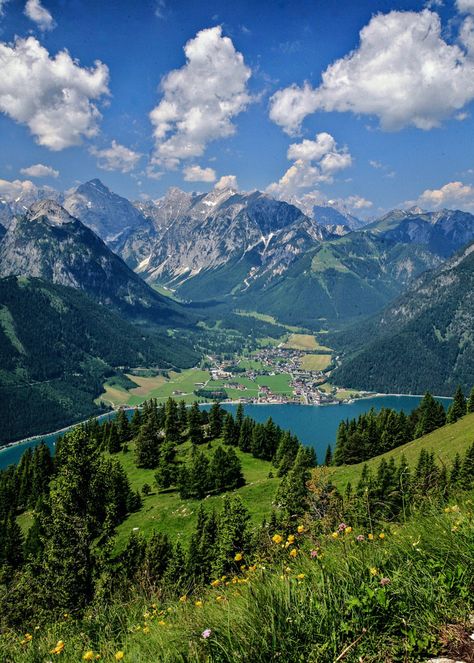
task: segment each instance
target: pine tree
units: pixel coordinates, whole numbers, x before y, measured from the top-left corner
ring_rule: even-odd
[[[140,429],[143,422],[142,421],[142,416],[139,409],[137,408],[136,408],[132,417],[130,425],[131,432],[131,436],[134,437],[138,435]]]
[[[250,452],[252,443],[252,438],[254,423],[249,417],[245,417],[241,426],[238,444],[239,448],[244,452]]]
[[[166,489],[175,484],[177,480],[178,472],[178,468],[174,461],[175,455],[175,449],[173,443],[164,443],[162,447],[160,456],[156,472],[154,476],[158,489]]]
[[[203,440],[203,433],[201,423],[201,417],[199,408],[197,402],[194,402],[187,414],[188,420],[188,433],[190,441],[193,445],[197,445],[202,444]]]
[[[276,501],[280,509],[284,512],[286,520],[290,520],[302,515],[306,510],[308,503],[308,493],[307,484],[310,477],[310,473],[307,465],[308,461],[307,455],[303,447],[301,446],[294,463],[293,467],[283,479],[277,491],[276,497]]]
[[[219,403],[213,403],[210,409],[209,414],[209,429],[212,440],[221,436],[222,428],[224,413]]]
[[[341,421],[339,425],[337,434],[335,451],[334,454],[334,465],[339,466],[346,462],[346,450],[348,439],[348,427],[347,422]]]
[[[467,411],[467,404],[461,386],[458,386],[455,393],[452,404],[449,407],[447,417],[447,423],[453,423],[465,415]]]
[[[235,422],[238,428],[240,435],[240,429],[241,429],[244,418],[244,408],[242,404],[243,403],[239,403],[237,407],[236,412]]]
[[[469,398],[467,404],[467,412],[469,413],[473,413],[474,411],[474,387],[473,387],[470,392]]]
[[[143,574],[145,582],[149,588],[155,588],[158,582],[164,576],[171,559],[173,550],[171,544],[167,535],[155,531],[147,542],[143,564]]]
[[[165,415],[165,425],[164,429],[166,441],[177,443],[180,441],[180,433],[181,435],[178,407],[175,400],[170,397],[167,401]]]
[[[109,453],[113,454],[118,453],[121,449],[121,439],[119,435],[118,427],[113,423],[112,423],[109,434],[108,443],[107,445]]]
[[[131,440],[132,434],[130,423],[126,413],[123,408],[120,408],[116,420],[116,425],[120,442],[122,444]]]
[[[249,548],[249,544],[247,532],[248,522],[250,518],[249,514],[242,501],[239,496],[231,497],[225,495],[223,499],[223,507],[218,519],[218,533],[216,545],[216,554],[213,565],[213,571],[216,578],[236,568],[234,558],[237,553],[245,553]]]
[[[152,417],[148,417],[144,424],[142,425],[136,438],[135,447],[135,460],[138,467],[152,469],[156,467],[159,460],[161,439],[155,423]]]
[[[474,481],[474,442],[467,450],[463,460],[459,478],[459,483],[463,490],[469,490],[473,487]]]
[[[233,417],[230,413],[226,413],[224,419],[222,431],[222,435],[224,444],[229,445],[233,445],[238,443],[238,439],[239,431],[236,426]]]
[[[184,433],[188,425],[188,413],[186,405],[184,401],[180,399],[178,407],[178,413],[179,429],[181,434]],[[166,421],[166,412],[165,414],[165,423]]]
[[[330,444],[329,444],[326,450],[325,458],[324,463],[325,466],[330,466],[332,463],[332,449]]]

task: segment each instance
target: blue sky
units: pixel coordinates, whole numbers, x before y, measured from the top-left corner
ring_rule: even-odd
[[[303,204],[339,199],[359,215],[373,215],[406,202],[434,209],[446,206],[474,210],[473,104],[474,94],[474,0],[421,2],[285,1],[222,2],[160,1],[0,0],[0,195],[14,195],[26,180],[63,189],[98,176],[112,189],[131,198],[161,196],[171,184],[189,190],[208,190],[221,181],[248,190],[257,188]]]

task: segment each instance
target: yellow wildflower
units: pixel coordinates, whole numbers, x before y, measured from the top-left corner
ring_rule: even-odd
[[[291,553],[289,553],[291,557],[295,558],[297,556],[297,552],[298,552],[296,548],[294,548],[289,552]]]
[[[225,600],[224,596],[220,595],[216,597],[216,601],[219,602],[221,602]]]
[[[253,565],[249,566],[249,571],[253,572],[256,571],[257,567],[256,563],[255,565]]]
[[[202,607],[203,605],[203,604],[202,600],[199,600],[195,601],[195,606],[198,607]]]
[[[338,532],[333,532],[331,536],[335,539],[338,538],[339,534]]]
[[[211,581],[211,586],[214,587],[218,587],[220,583],[220,580],[218,579]]]
[[[92,650],[88,650],[90,651],[85,652],[82,658],[86,661],[92,660],[95,658],[94,653]]]
[[[143,615],[144,619],[148,619],[150,615],[150,614],[147,610]]]
[[[300,524],[297,528],[297,532],[300,534],[304,532],[305,530],[305,529],[304,525]]]
[[[295,541],[295,536],[291,534],[292,535],[289,535],[287,540],[289,544],[293,544]]]
[[[64,648],[64,641],[60,640],[61,641],[58,641],[56,645],[50,652],[52,654],[57,654],[57,655],[61,654]]]
[[[374,576],[378,575],[378,569],[375,567],[371,567],[369,570],[371,575]]]
[[[379,535],[379,538],[383,540],[385,537],[385,535],[382,531]]]
[[[187,597],[188,596],[185,595],[181,596],[179,600],[181,603],[185,603],[187,601]]]
[[[163,620],[161,620],[157,623],[161,626],[165,626],[166,624],[167,623]]]
[[[276,534],[272,537],[272,541],[277,544],[280,544],[283,540],[282,536],[280,534]]]
[[[241,561],[243,558],[243,554],[239,552],[239,553],[236,554],[234,558],[235,561]]]
[[[117,651],[115,655],[115,659],[118,661],[122,660],[124,657],[124,652],[122,651]]]
[[[345,535],[350,534],[352,532],[352,528],[353,527],[350,526],[346,527],[344,531]]]
[[[24,636],[23,641],[22,639],[21,644],[26,644],[31,641],[33,637],[30,633],[26,633]]]
[[[304,573],[301,573],[297,575],[297,579],[300,580],[304,579],[305,575]]]
[[[374,536],[371,532],[370,534],[369,532],[368,537],[369,540],[373,540],[374,538]]]

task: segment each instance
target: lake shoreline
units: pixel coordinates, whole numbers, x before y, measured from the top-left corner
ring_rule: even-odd
[[[424,395],[418,394],[411,394],[370,392],[366,392],[360,397],[337,402],[317,404],[313,403],[300,403],[290,402],[286,403],[272,402],[267,402],[243,403],[239,400],[231,400],[221,401],[221,405],[237,405],[241,404],[244,406],[277,406],[288,405],[308,407],[316,407],[339,406],[345,403],[354,403],[369,399],[386,397],[413,398],[423,398]],[[122,408],[126,411],[134,411],[142,406],[117,406],[108,412],[104,412],[98,415],[74,423],[56,430],[32,436],[8,443],[0,447],[0,454],[5,451],[21,445],[38,440],[39,443],[44,437],[54,435],[59,435],[85,423],[91,419],[98,419],[112,414]],[[207,406],[212,405],[215,401],[199,402],[200,406]],[[434,395],[434,398],[447,400],[451,397]]]

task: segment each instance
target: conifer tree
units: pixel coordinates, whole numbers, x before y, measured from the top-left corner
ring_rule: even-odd
[[[465,415],[467,411],[467,404],[461,386],[458,386],[454,395],[453,402],[448,408],[447,421],[449,423],[455,423],[459,419]]]
[[[214,576],[218,577],[236,568],[234,558],[237,553],[245,553],[249,546],[247,531],[248,522],[250,517],[248,512],[239,496],[230,497],[226,494],[223,499],[223,507],[218,519],[218,533],[216,545],[216,554],[213,565]]]
[[[152,469],[156,467],[159,460],[161,439],[153,417],[148,417],[144,424],[142,425],[136,438],[135,447],[135,460],[138,467]]]
[[[203,434],[201,422],[201,416],[199,408],[197,402],[194,402],[190,408],[187,414],[188,428],[188,435],[190,440],[193,445],[197,445],[202,444],[203,440]]]
[[[132,438],[133,437],[137,436],[141,427],[142,423],[142,416],[138,407],[134,411],[130,424],[131,434]]]
[[[107,446],[109,453],[113,454],[118,453],[121,449],[121,441],[118,428],[113,422],[110,428],[108,442]]]
[[[474,411],[474,388],[473,386],[470,392],[469,397],[467,404],[467,412],[469,413],[473,413]]]
[[[224,412],[220,406],[220,404],[216,402],[211,407],[209,413],[209,429],[212,440],[220,436],[222,431],[222,426],[223,422]]]
[[[131,432],[131,428],[129,420],[123,408],[120,408],[116,419],[116,426],[118,433],[120,444],[130,441],[132,436]]]
[[[326,466],[330,466],[332,463],[332,448],[330,444],[329,444],[326,450],[324,464]]]
[[[175,455],[175,449],[173,443],[163,443],[156,472],[154,476],[158,489],[166,489],[175,484],[177,480],[178,470],[177,466],[174,461]]]
[[[180,441],[181,430],[177,402],[170,397],[166,402],[165,421],[165,425],[164,429],[166,441],[176,443]]]
[[[239,448],[244,452],[250,452],[252,443],[252,438],[254,423],[249,417],[245,417],[242,424],[240,428],[240,432],[238,444]]]

